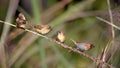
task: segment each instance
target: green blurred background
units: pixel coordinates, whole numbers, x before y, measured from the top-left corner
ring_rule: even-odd
[[[73,47],[74,45],[72,41],[69,39],[73,39],[79,42],[86,42],[91,43],[96,47],[89,51],[85,51],[85,53],[95,57],[100,58],[102,54],[102,52],[108,43],[112,48],[108,48],[106,54],[106,62],[107,62],[114,66],[118,68],[120,68],[120,39],[120,31],[116,29],[114,29],[115,35],[113,47],[109,43],[111,39],[111,35],[109,25],[95,18],[98,16],[104,19],[109,20],[109,15],[108,11],[107,0],[0,0],[0,20],[6,21],[15,24],[15,20],[20,12],[24,14],[27,19],[28,22],[33,25],[44,24],[48,24],[52,27],[52,31],[46,36],[53,38],[59,30],[63,31],[64,32],[67,39],[66,38],[65,44],[66,44]],[[0,32],[1,38],[5,38],[4,42],[6,59],[6,64],[11,68],[97,68],[98,64],[98,63],[94,62],[88,58],[82,56],[78,54],[73,52],[69,52],[69,50],[59,46],[55,43],[43,38],[16,28],[10,27],[5,24],[0,23]],[[118,26],[120,26],[120,19],[119,21],[120,16],[119,11],[119,7],[120,1],[118,0],[111,0],[111,9],[113,12],[114,23]],[[3,34],[5,35],[7,36],[3,37]],[[102,68],[107,68],[106,66]],[[2,64],[0,65],[1,67],[0,68],[2,67]],[[3,61],[0,61],[1,64],[2,62]],[[109,61],[107,61],[108,58]]]

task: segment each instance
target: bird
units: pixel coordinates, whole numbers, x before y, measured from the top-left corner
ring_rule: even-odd
[[[34,27],[34,31],[35,31],[41,34],[45,34],[49,33],[52,29],[50,25],[35,25]]]
[[[57,40],[63,43],[65,42],[66,38],[63,32],[62,31],[58,31],[57,36]]]
[[[90,50],[94,47],[95,47],[93,44],[89,43],[84,43],[86,42],[82,43],[79,43],[75,41],[72,39],[70,40],[75,44],[75,48],[83,52],[86,51]]]
[[[25,17],[23,13],[19,13],[19,14],[16,20],[16,24],[17,28],[25,29],[27,27],[25,26],[27,22]]]

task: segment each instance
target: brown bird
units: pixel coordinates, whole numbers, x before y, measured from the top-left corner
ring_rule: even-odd
[[[57,36],[57,40],[63,43],[63,41],[64,43],[66,39],[64,33],[62,31],[58,31]]]
[[[94,46],[92,44],[88,43],[78,43],[75,41],[71,39],[74,44],[77,45],[74,47],[81,51],[86,51],[92,49]]]
[[[38,25],[34,26],[34,31],[35,31],[41,34],[47,34],[48,33],[52,30],[51,26],[47,25]]]
[[[27,21],[26,20],[25,16],[21,13],[20,12],[16,20],[16,25],[18,28],[25,29],[27,27],[25,26]]]

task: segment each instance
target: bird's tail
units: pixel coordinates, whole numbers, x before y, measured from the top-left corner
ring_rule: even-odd
[[[70,40],[75,44],[77,44],[77,42],[75,40],[71,39]]]

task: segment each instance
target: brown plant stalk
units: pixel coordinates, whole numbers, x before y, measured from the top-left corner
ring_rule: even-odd
[[[67,49],[77,53],[80,55],[81,55],[92,60],[92,61],[102,63],[112,68],[116,68],[111,65],[103,61],[98,58],[94,57],[84,53],[85,52],[82,52],[78,50],[77,49],[65,44],[58,41],[56,41],[56,40],[46,36],[40,34],[31,30],[27,29],[24,30],[28,32],[29,32],[42,37],[52,42],[54,42],[58,44],[60,45],[58,46],[60,46]],[[16,25],[11,24],[7,22],[5,22],[1,20],[0,21],[2,23],[7,24],[11,26],[16,27]]]
[[[107,44],[105,48],[103,51],[101,56],[101,60],[106,61],[107,58],[108,60],[108,54],[107,53],[111,54],[111,51],[110,53],[106,51],[109,49]],[[113,24],[113,17],[110,3],[110,0],[106,0],[107,2],[108,10],[110,22],[111,23]],[[114,43],[115,34],[113,26],[111,26],[110,24],[109,29],[110,36],[112,40],[111,41],[113,47]],[[104,67],[103,66],[101,63],[97,66],[100,68]],[[109,60],[111,60],[110,57]],[[112,49],[113,49],[113,48],[112,47]],[[113,54],[113,53],[112,52],[112,54]],[[109,66],[109,68],[110,68],[110,67]]]

